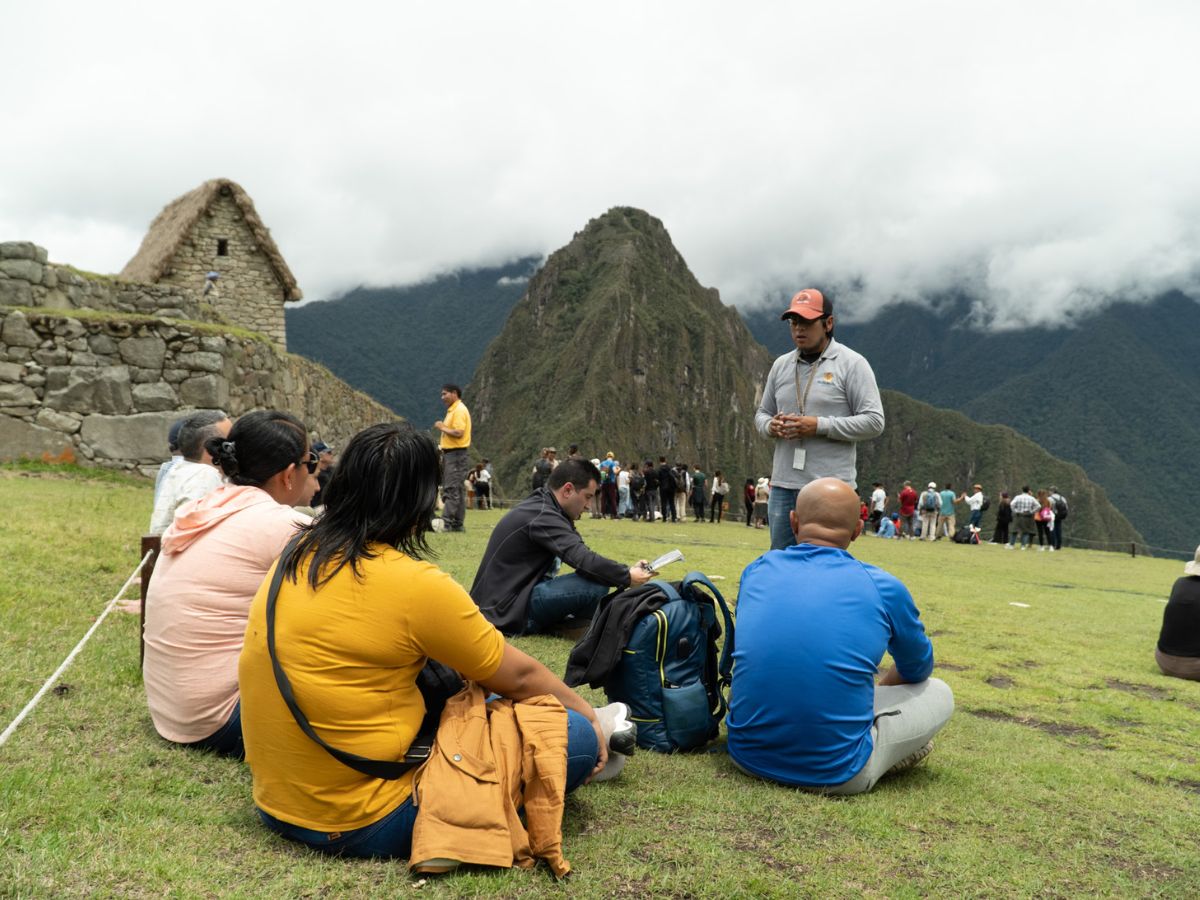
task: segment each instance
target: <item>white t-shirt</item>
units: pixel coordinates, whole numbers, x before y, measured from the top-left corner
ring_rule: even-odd
[[[881,488],[876,488],[871,495],[872,506],[875,511],[884,512],[886,501],[886,492]]]
[[[978,491],[973,494],[965,498],[969,508],[973,512],[981,509],[983,502],[983,496],[982,492]]]
[[[622,468],[617,477],[618,488],[629,488],[630,484],[630,474],[628,470]]]
[[[215,466],[183,459],[167,473],[158,489],[149,529],[151,534],[162,534],[173,520],[176,510],[185,503],[202,498],[223,483],[222,474]]]

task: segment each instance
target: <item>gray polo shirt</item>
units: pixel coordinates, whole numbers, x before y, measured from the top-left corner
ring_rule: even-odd
[[[771,481],[773,485],[797,489],[820,477],[836,477],[856,488],[856,442],[877,437],[883,432],[885,422],[884,411],[873,371],[862,355],[831,339],[823,355],[812,366],[799,359],[799,351],[792,351],[776,359],[769,373],[755,421],[757,431],[767,438],[770,419],[779,412],[800,414],[797,398],[797,373],[802,394],[811,377],[804,414],[818,417],[817,435],[800,440],[776,440]],[[794,468],[795,451],[801,447],[805,452],[804,469]]]

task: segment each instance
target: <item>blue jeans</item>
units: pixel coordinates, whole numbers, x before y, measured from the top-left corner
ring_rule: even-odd
[[[408,858],[411,853],[412,836],[417,810],[410,797],[381,819],[367,826],[347,832],[324,832],[305,828],[282,821],[259,809],[259,816],[268,828],[286,838],[327,854],[366,858]],[[579,787],[595,768],[599,753],[595,732],[589,720],[573,710],[567,710],[568,733],[566,787],[568,793]]]
[[[530,596],[525,633],[536,633],[543,632],[566,621],[570,616],[578,620],[589,619],[594,615],[600,600],[610,592],[611,588],[577,573],[569,574],[546,579],[535,586]]]
[[[202,740],[182,745],[191,748],[202,750],[210,750],[219,754],[241,760],[244,759],[245,755],[240,716],[240,701],[239,699],[226,723],[211,735]]]
[[[789,513],[795,509],[795,504],[799,489],[784,488],[772,485],[768,499],[768,519],[772,550],[784,549],[795,544],[794,534],[790,526]]]

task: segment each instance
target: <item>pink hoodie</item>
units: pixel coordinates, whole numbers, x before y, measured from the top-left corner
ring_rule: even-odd
[[[229,718],[238,699],[237,668],[249,606],[262,581],[298,525],[311,521],[309,517],[281,504],[260,488],[225,484],[200,499],[181,506],[162,538],[162,553],[156,565],[147,594],[143,674],[151,715],[159,734],[171,741],[188,744],[214,734]]]

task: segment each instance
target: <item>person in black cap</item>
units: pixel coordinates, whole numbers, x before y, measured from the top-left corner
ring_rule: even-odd
[[[788,518],[801,488],[818,478],[835,477],[856,488],[856,442],[880,436],[885,426],[884,412],[873,369],[863,356],[834,340],[833,303],[818,290],[807,289],[797,292],[780,318],[787,321],[796,349],[777,358],[769,374],[754,422],[758,433],[776,440],[768,506],[772,549],[783,549],[795,543]]]

